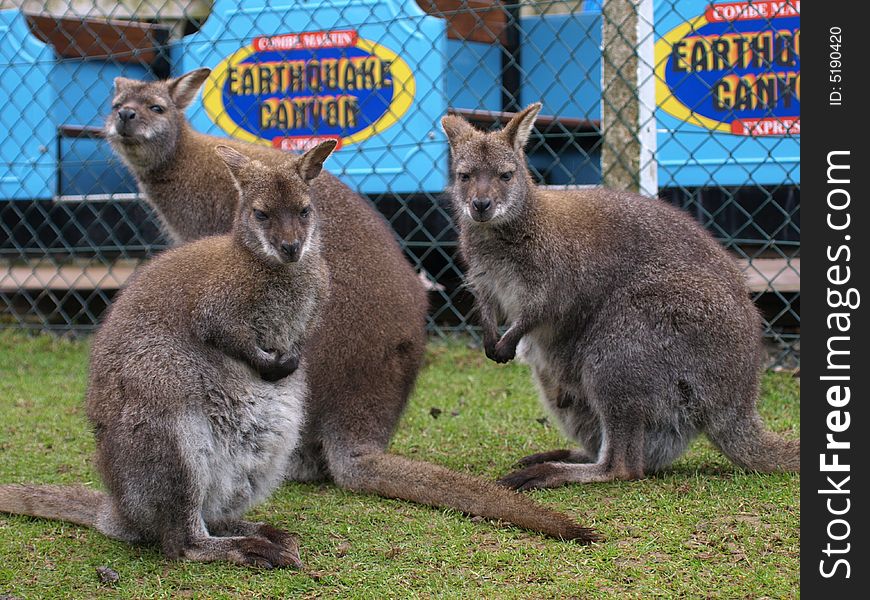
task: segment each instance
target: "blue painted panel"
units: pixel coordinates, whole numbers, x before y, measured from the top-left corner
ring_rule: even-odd
[[[548,147],[537,149],[533,148],[528,155],[528,163],[541,177],[540,183],[548,185],[599,185],[601,181],[601,169],[600,165],[601,155],[600,146],[588,151],[583,151],[572,145],[564,148],[559,153],[557,161],[553,159],[552,149]]]
[[[415,3],[386,0],[329,0],[315,3],[290,0],[283,2],[252,1],[240,6],[227,0],[215,2],[212,14],[199,32],[185,38],[172,55],[175,61],[173,73],[182,73],[203,66],[214,68],[231,55],[252,44],[256,37],[311,32],[354,30],[362,40],[370,40],[397,54],[410,68],[416,82],[416,91],[410,107],[395,124],[363,140],[346,144],[329,159],[328,168],[364,194],[388,190],[400,193],[444,189],[447,176],[447,145],[438,121],[447,109],[447,93],[444,74],[447,54],[446,21],[424,14]],[[218,135],[228,134],[211,119],[202,102],[196,102],[189,113],[192,124],[198,130]],[[294,135],[292,129],[287,129],[287,136]]]
[[[60,183],[60,195],[76,195],[132,193],[138,191],[134,177],[112,151],[107,143],[101,139],[61,139],[60,161],[59,165],[61,174]]]
[[[495,44],[448,39],[447,46],[446,81],[448,106],[458,108],[500,111],[502,106],[501,89],[501,67],[502,46]]]
[[[45,83],[52,79],[54,65],[53,50],[32,36],[25,20],[17,9],[0,11],[0,106],[4,107],[0,115],[0,129],[3,133],[0,139],[0,199],[21,199],[50,198],[55,194],[56,180],[56,123],[49,116],[56,101],[55,91]]]
[[[135,79],[154,79],[150,70],[140,65],[100,60],[87,60],[65,59],[56,61],[51,82],[57,99],[53,107],[53,120],[58,124],[102,127],[110,108],[114,78],[120,76]],[[135,192],[136,188],[134,179],[121,164],[103,140],[85,139],[62,139],[59,166],[61,172],[60,195],[79,195]]]
[[[118,63],[109,60],[87,59],[58,59],[54,66],[50,83],[58,99],[53,107],[55,122],[63,124],[102,127],[104,121],[109,112],[114,78],[120,76],[135,79],[151,80],[155,78],[150,70],[138,64]]]
[[[747,120],[769,117],[781,122],[797,118],[799,132],[799,96],[777,92],[775,106],[761,108],[748,106],[739,110],[734,104],[735,83],[743,73],[767,73],[771,70],[712,61],[712,53],[697,49],[695,69],[687,66],[693,52],[688,44],[677,51],[685,57],[675,69],[673,48],[683,37],[736,33],[748,39],[767,22],[763,19],[744,20],[733,24],[704,20],[695,22],[693,32],[689,29],[681,35],[674,33],[675,28],[697,17],[703,17],[710,4],[704,0],[661,0],[656,2],[654,30],[659,71],[657,78],[658,178],[659,187],[761,184],[796,184],[800,183],[799,134],[762,136],[740,135],[731,132],[733,128],[739,131]],[[800,66],[798,56],[793,65],[776,65],[772,71],[785,78],[798,76]],[[776,19],[775,26],[778,31],[799,31],[799,17]],[[663,109],[663,103],[670,94],[683,101]],[[705,53],[710,61],[702,60]]]
[[[543,103],[542,113],[567,117],[595,120],[601,117],[601,38],[602,32],[600,11],[586,3],[583,12],[560,15],[529,16],[521,18],[521,62],[523,74],[521,92],[521,102],[523,106],[539,101]]]

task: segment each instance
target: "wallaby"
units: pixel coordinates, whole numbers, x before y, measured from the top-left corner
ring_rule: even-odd
[[[704,432],[733,463],[757,471],[799,471],[799,440],[787,441],[765,429],[756,409],[761,351],[760,319],[735,263],[713,238],[688,216],[663,202],[625,192],[597,188],[557,191],[535,186],[525,166],[524,149],[541,105],[533,104],[513,117],[501,131],[483,133],[456,115],[441,119],[451,147],[451,197],[460,233],[460,250],[467,264],[467,278],[476,296],[486,356],[500,364],[513,359],[518,349],[530,365],[544,405],[552,412],[565,435],[579,444],[583,449],[546,452],[521,459],[522,468],[499,480],[513,489],[552,487],[568,483],[636,479],[663,469],[680,456],[697,433]],[[500,338],[497,327],[503,318],[509,326]]]
[[[287,479],[299,481],[330,479],[343,488],[437,506],[449,507],[468,514],[498,519],[563,539],[593,540],[595,535],[566,516],[494,484],[432,464],[387,453],[386,449],[410,394],[423,359],[427,300],[422,285],[399,247],[389,226],[377,211],[335,177],[324,171],[312,182],[312,197],[325,218],[322,227],[322,248],[331,273],[332,294],[324,306],[321,324],[305,349],[311,393],[303,439],[288,467]],[[221,143],[266,164],[282,163],[286,155],[279,150],[194,132],[183,115],[210,71],[203,68],[166,81],[143,82],[116,78],[112,110],[103,129],[112,147],[133,172],[148,202],[156,211],[172,241],[181,242],[228,230],[238,197],[227,172],[212,150]]]
[[[329,140],[299,157],[285,157],[282,167],[267,167],[226,147],[216,148],[241,197],[231,234],[209,237],[166,252],[139,270],[131,284],[121,292],[93,341],[86,406],[96,437],[96,465],[108,490],[107,494],[81,486],[0,485],[0,511],[66,520],[93,527],[109,537],[130,542],[158,544],[168,557],[200,561],[221,560],[267,568],[301,566],[295,537],[272,526],[240,520],[245,510],[267,498],[280,483],[301,435],[307,389],[305,370],[309,360],[302,349],[328,296],[329,274],[321,249],[318,207],[310,200],[309,185],[336,144]]]

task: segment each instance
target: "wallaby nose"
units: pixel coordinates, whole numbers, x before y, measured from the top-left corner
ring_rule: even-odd
[[[487,199],[476,199],[471,202],[475,210],[480,213],[484,213],[486,211],[490,208],[492,204],[491,200]]]
[[[293,243],[289,243],[284,240],[281,245],[281,250],[286,257],[291,261],[295,261],[299,259],[300,244],[299,241],[294,241]]]
[[[129,121],[134,119],[136,115],[135,111],[129,108],[123,108],[119,110],[118,115],[121,121],[125,123]]]

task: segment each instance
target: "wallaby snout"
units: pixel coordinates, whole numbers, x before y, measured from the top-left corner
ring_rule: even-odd
[[[133,120],[136,116],[136,112],[132,109],[127,107],[123,107],[118,112],[118,117],[121,122],[125,124],[129,121]]]
[[[289,262],[297,262],[301,256],[301,246],[300,241],[296,240],[291,243],[282,240],[281,247],[281,252]]]
[[[490,209],[492,205],[492,201],[488,199],[475,199],[472,201],[472,205],[476,212],[482,214],[486,212]]]

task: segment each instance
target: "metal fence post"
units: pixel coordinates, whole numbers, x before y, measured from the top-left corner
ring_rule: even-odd
[[[636,191],[640,190],[640,144],[637,49],[638,39],[638,2],[631,0],[605,0],[602,6],[602,115],[601,124],[603,139],[601,160],[602,182],[606,187]]]

